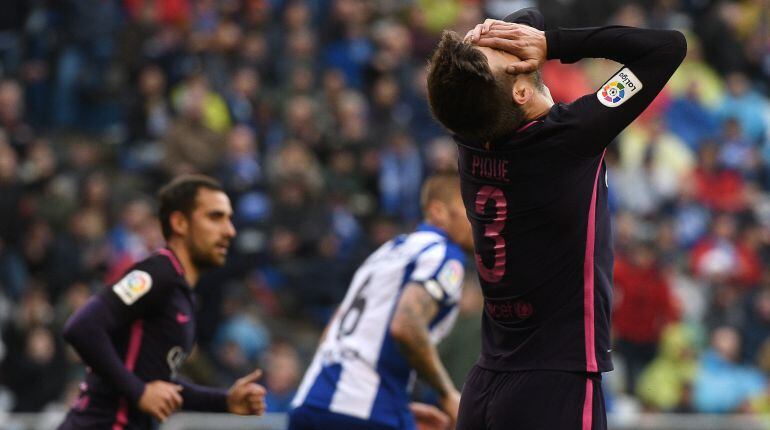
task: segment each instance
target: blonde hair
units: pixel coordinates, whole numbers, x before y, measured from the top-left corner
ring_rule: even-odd
[[[422,186],[420,203],[424,215],[427,215],[426,211],[428,206],[431,201],[437,200],[447,204],[460,193],[460,179],[458,174],[454,173],[440,173],[429,176]]]

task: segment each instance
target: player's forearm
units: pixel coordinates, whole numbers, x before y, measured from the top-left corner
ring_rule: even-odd
[[[430,340],[428,328],[429,316],[435,313],[435,304],[427,294],[422,291],[423,295],[414,295],[414,300],[408,300],[404,303],[400,303],[391,325],[391,333],[400,350],[412,368],[416,370],[419,376],[437,390],[440,396],[444,396],[454,389],[452,381],[440,360],[437,350]]]
[[[177,382],[184,387],[181,393],[183,399],[182,410],[205,412],[228,412],[227,397],[227,390],[218,388],[201,386],[185,381],[179,381]]]
[[[448,373],[440,360],[437,350],[430,342],[429,338],[421,333],[415,332],[413,335],[414,341],[395,341],[402,353],[406,358],[412,368],[416,371],[419,376],[435,389],[441,397],[445,396],[455,389]]]
[[[132,403],[136,405],[144,390],[144,381],[126,369],[124,364],[111,342],[108,331],[114,324],[111,314],[103,303],[97,297],[93,297],[68,320],[63,331],[63,336],[76,350],[85,364],[89,366],[96,374],[117,390],[127,395]]]
[[[670,69],[672,73],[684,57],[686,50],[686,43],[683,36],[680,32],[671,30],[655,30],[616,26],[576,29],[562,29],[546,31],[545,35],[547,43],[547,59],[560,59],[564,63],[572,63],[584,58],[607,58],[626,65],[637,63],[654,62],[662,69]]]

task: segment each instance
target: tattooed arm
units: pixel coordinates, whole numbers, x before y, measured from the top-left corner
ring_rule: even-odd
[[[438,311],[438,305],[428,293],[423,286],[417,283],[411,283],[406,286],[401,296],[390,326],[390,332],[401,352],[418,375],[439,392],[442,408],[455,422],[459,401],[459,395],[439,357],[436,347],[431,342],[429,336],[429,324]]]

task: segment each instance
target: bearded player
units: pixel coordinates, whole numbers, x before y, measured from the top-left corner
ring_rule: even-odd
[[[72,345],[88,368],[79,398],[61,425],[60,430],[79,429],[140,430],[153,429],[177,410],[228,412],[243,415],[262,415],[265,410],[265,389],[254,382],[261,376],[259,370],[240,379],[228,390],[203,387],[177,379],[176,372],[194,345],[196,327],[193,291],[202,270],[224,265],[229,245],[236,232],[231,222],[232,210],[229,199],[218,182],[205,176],[189,175],[177,178],[160,190],[160,222],[168,246],[130,268],[122,279],[97,293],[67,321],[63,336]]]

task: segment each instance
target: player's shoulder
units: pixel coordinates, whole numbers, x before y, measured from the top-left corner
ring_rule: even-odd
[[[601,128],[587,120],[598,108],[604,108],[597,102],[595,93],[588,93],[569,103],[559,102],[553,105],[547,115],[543,118],[542,125],[532,137],[543,142],[541,146],[550,150],[555,150],[559,153],[569,155],[568,159],[573,160],[573,152],[567,149],[575,145],[575,141],[593,140],[597,139],[601,132]]]
[[[123,276],[110,286],[111,291],[116,295],[127,305],[132,305],[145,296],[166,297],[178,287],[186,285],[179,263],[173,255],[167,255],[170,251],[166,252],[160,251],[136,263],[125,272]]]
[[[547,115],[543,119],[544,128],[549,129],[558,128],[567,125],[576,125],[578,115],[575,115],[580,108],[580,103],[577,102],[586,96],[583,96],[570,103],[558,102],[553,105]]]
[[[407,240],[407,246],[416,254],[421,254],[430,251],[434,252],[438,249],[445,250],[447,246],[452,243],[444,232],[437,228],[423,224],[416,230],[408,235]]]
[[[164,251],[159,251],[138,262],[131,267],[127,273],[134,271],[141,271],[146,273],[156,282],[176,282],[183,279],[182,272],[173,255],[169,256]]]
[[[446,240],[446,251],[447,259],[451,259],[459,261],[461,264],[465,264],[465,253],[459,245],[451,240]]]
[[[440,260],[458,260],[460,264],[464,264],[465,255],[460,246],[451,240],[446,232],[436,227],[425,224],[421,224],[410,236],[414,239],[413,247],[417,250],[417,255],[432,255]]]

